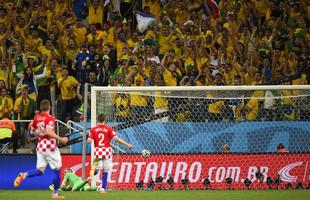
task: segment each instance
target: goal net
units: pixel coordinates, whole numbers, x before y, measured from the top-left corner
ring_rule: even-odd
[[[128,150],[123,146],[115,143],[113,163],[108,180],[110,189],[222,189],[236,188],[240,189],[253,188],[257,189],[274,188],[304,187],[308,186],[310,177],[310,153],[310,86],[296,86],[281,85],[277,86],[264,86],[178,87],[91,87],[91,123],[93,127],[96,123],[98,114],[104,113],[110,126],[114,127],[119,137],[134,145],[133,150]],[[142,150],[148,150],[152,155],[146,158],[141,155]]]

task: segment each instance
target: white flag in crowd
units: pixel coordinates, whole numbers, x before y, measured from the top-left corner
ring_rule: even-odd
[[[150,25],[156,21],[153,15],[145,13],[139,12],[137,12],[136,16],[138,25],[138,29],[141,33],[145,31],[148,27]]]

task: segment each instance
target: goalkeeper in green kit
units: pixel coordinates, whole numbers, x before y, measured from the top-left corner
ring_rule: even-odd
[[[64,179],[61,184],[60,189],[64,191],[96,191],[99,189],[95,186],[91,186],[88,184],[89,180],[83,180],[78,176],[73,173],[72,173],[71,169],[67,168],[64,171]],[[53,191],[54,187],[52,184],[49,188]]]

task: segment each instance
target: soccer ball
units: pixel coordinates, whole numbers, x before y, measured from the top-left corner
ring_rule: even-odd
[[[141,153],[144,158],[148,158],[151,154],[151,152],[147,150],[142,150],[142,152]]]

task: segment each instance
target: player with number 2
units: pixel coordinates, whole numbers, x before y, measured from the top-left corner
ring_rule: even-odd
[[[104,114],[99,114],[98,117],[98,124],[90,130],[90,134],[87,141],[90,143],[94,142],[94,158],[90,173],[90,177],[93,177],[95,174],[95,170],[102,170],[103,174],[102,175],[102,185],[100,190],[98,191],[101,193],[106,193],[107,185],[108,170],[112,165],[112,152],[111,141],[112,139],[121,144],[125,145],[130,150],[133,146],[118,137],[117,137],[112,127],[106,125],[105,122],[105,118]]]

